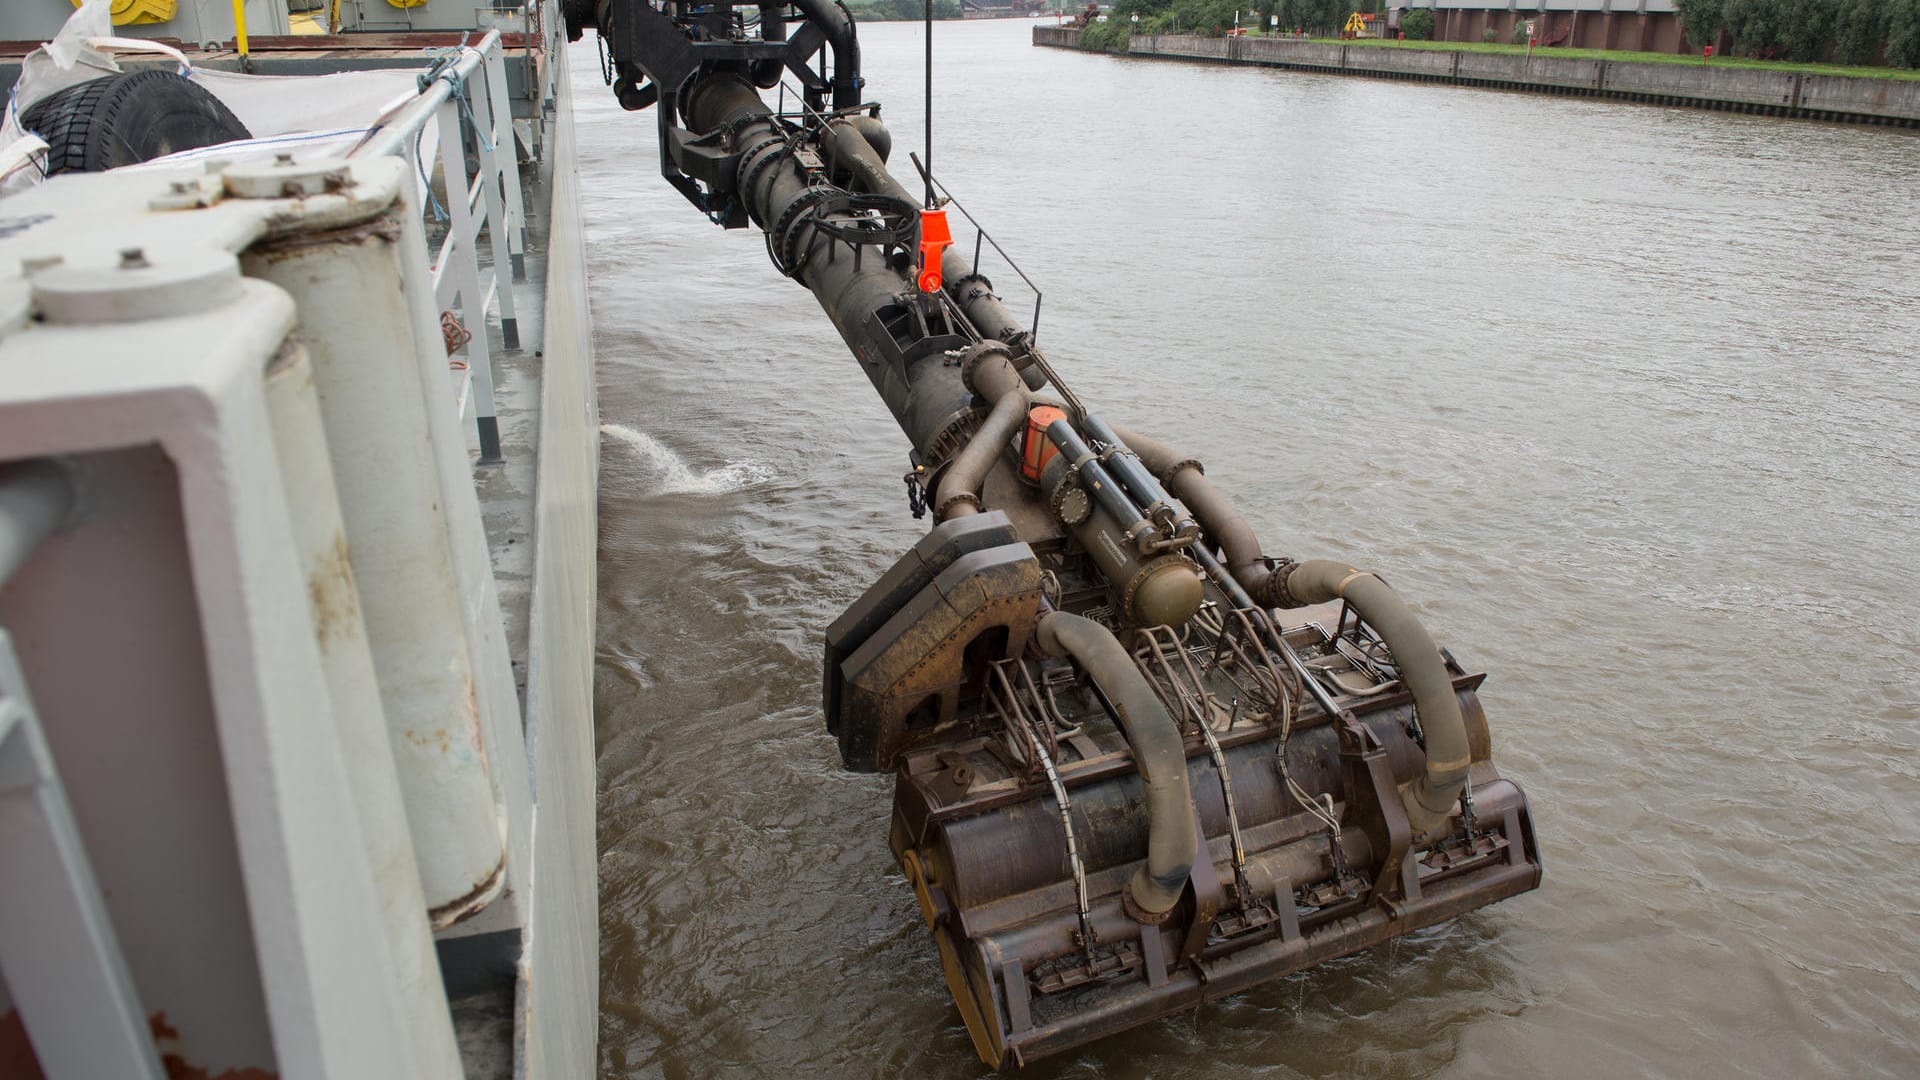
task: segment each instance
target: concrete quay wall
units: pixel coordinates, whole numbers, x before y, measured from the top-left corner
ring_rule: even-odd
[[[1857,123],[1920,127],[1920,81],[1821,75],[1697,64],[1626,62],[1573,58],[1542,52],[1530,57],[1515,54],[1357,46],[1279,38],[1202,37],[1189,35],[1135,35],[1130,40],[1129,56],[1250,65],[1549,93],[1607,97],[1624,100]],[[1077,49],[1079,32],[1071,27],[1034,27],[1033,44]]]

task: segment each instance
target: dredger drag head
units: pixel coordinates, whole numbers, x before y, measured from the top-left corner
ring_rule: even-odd
[[[907,751],[899,761],[891,845],[927,917],[952,992],[984,1062],[1007,1069],[1367,947],[1536,887],[1542,873],[1524,794],[1493,770],[1485,720],[1474,691],[1482,679],[1447,663],[1448,689],[1459,709],[1473,765],[1454,812],[1424,832],[1410,826],[1402,793],[1426,773],[1413,702],[1380,640],[1362,623],[1334,636],[1338,606],[1300,611],[1282,626],[1262,626],[1259,615],[1209,604],[1181,631],[1164,628],[1134,634],[1130,678],[1159,701],[1175,734],[1185,807],[1158,806],[1149,788],[1168,779],[1130,740],[1113,685],[1129,674],[1034,655],[989,661],[979,721],[968,734]],[[1132,891],[1171,839],[1195,855],[1170,908],[1142,911]],[[1296,654],[1308,674],[1297,679],[1276,656],[1269,628]],[[1299,682],[1319,680],[1337,709],[1323,712]]]
[[[1524,794],[1494,770],[1486,721],[1475,692],[1481,682],[1431,642],[1377,577],[1338,564],[1300,563],[1289,580],[1320,603],[1280,613],[1232,602],[1239,589],[1212,555],[1202,603],[1179,626],[1126,623],[1104,569],[1067,534],[1036,546],[1018,540],[1014,516],[994,510],[942,523],[828,632],[827,713],[851,768],[896,770],[891,848],[918,899],[954,997],[983,1061],[1007,1069],[1258,984],[1537,887],[1542,871]],[[1438,791],[1451,801],[1437,814],[1427,807]]]
[[[1476,675],[1460,668],[1380,577],[1340,562],[1272,559],[1196,458],[1104,421],[1068,386],[982,270],[981,252],[1004,250],[974,224],[970,239],[932,203],[952,196],[931,172],[919,197],[886,170],[892,139],[865,94],[851,14],[827,0],[760,5],[760,19],[638,0],[580,0],[564,6],[569,32],[598,27],[622,104],[657,110],[662,175],[719,225],[762,228],[773,268],[813,293],[907,439],[909,507],[936,525],[827,630],[824,713],[846,768],[896,774],[891,848],[918,898],[955,1001],[984,1061],[1007,1069],[1536,888],[1542,871],[1524,795],[1494,770]],[[760,95],[788,72],[801,80],[792,108],[776,112]]]

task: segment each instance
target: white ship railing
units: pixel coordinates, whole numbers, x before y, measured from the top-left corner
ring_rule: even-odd
[[[525,1075],[590,1075],[594,992],[591,712],[595,410],[570,120],[563,112],[546,147],[537,125],[565,100],[563,27],[550,1],[529,9],[532,56],[516,102],[500,33],[444,53],[350,154],[355,163],[246,160],[57,181],[21,194],[14,210],[35,229],[1,234],[0,335],[0,586],[38,548],[37,563],[9,589],[0,649],[0,1015],[19,1010],[47,1075],[160,1080],[178,1062],[278,1065],[280,1074],[456,1079],[462,1074],[451,995],[473,991],[439,961],[435,942],[468,941],[462,956],[514,961],[517,1028],[539,1017],[545,1034],[521,1040]],[[548,306],[530,314],[529,338],[553,325],[539,379],[537,475],[523,709],[471,458],[474,416],[485,455],[499,458],[492,361],[519,338],[514,281],[531,270],[549,281]],[[12,302],[59,284],[33,274],[147,271],[219,273],[155,309],[93,309],[61,319],[8,318]],[[526,265],[521,153],[556,154],[551,193],[558,244]],[[441,312],[468,334],[457,418],[436,395],[449,357],[432,329]],[[98,678],[100,625],[142,644],[113,657],[114,678]],[[534,871],[532,774],[540,767],[542,848]],[[383,682],[375,658],[431,656]],[[440,249],[420,219],[445,203]],[[516,141],[511,105],[535,119]],[[149,1016],[173,1021],[157,1050]],[[100,229],[99,206],[127,209]],[[57,761],[61,736],[83,751]],[[73,459],[72,472],[28,464]],[[47,363],[72,351],[85,365]]]
[[[436,173],[446,197],[443,207],[429,179],[423,198],[428,214],[443,216],[447,227],[431,268],[434,303],[443,312],[450,354],[464,347],[465,361],[455,361],[460,416],[474,418],[482,463],[501,461],[492,347],[485,322],[496,314],[503,347],[519,349],[519,332],[512,281],[525,279],[525,217],[501,34],[492,29],[475,45],[464,45],[444,54],[421,78],[421,94],[393,109],[351,156],[412,156],[424,181]],[[478,244],[483,231],[488,239],[488,259],[483,265]],[[469,176],[468,150],[473,153],[473,173]],[[427,146],[429,124],[436,138]]]

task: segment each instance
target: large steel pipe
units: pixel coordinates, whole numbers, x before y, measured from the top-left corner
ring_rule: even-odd
[[[991,406],[1003,400],[1012,381],[1001,377],[1010,360],[982,364],[976,387],[964,383],[961,369],[945,362],[941,353],[967,340],[931,338],[896,340],[890,331],[916,290],[898,263],[890,263],[877,246],[866,247],[858,256],[814,223],[833,227],[870,220],[860,211],[833,207],[853,195],[882,200],[890,210],[912,212],[919,205],[887,172],[869,137],[854,122],[834,122],[823,141],[834,174],[851,186],[845,189],[827,186],[795,159],[787,138],[754,87],[739,75],[715,74],[696,83],[687,96],[688,123],[695,132],[731,131],[731,145],[741,149],[735,194],[768,234],[770,244],[792,276],[814,293],[891,412],[930,468],[957,454],[960,436],[981,424],[974,392]],[[991,448],[1004,444],[1023,415],[1024,391],[986,420],[990,432],[1005,431],[998,443],[979,441],[960,476],[981,475],[992,463]],[[974,504],[962,497],[947,507],[962,512]],[[977,481],[949,492],[968,493],[980,486]],[[936,510],[946,496],[935,494]]]
[[[1279,577],[1281,590],[1301,606],[1343,599],[1375,630],[1391,652],[1403,682],[1414,701],[1416,717],[1424,736],[1427,761],[1422,775],[1407,789],[1406,810],[1415,832],[1426,831],[1447,821],[1466,782],[1471,756],[1465,724],[1444,661],[1435,642],[1397,594],[1374,574],[1331,560],[1310,560],[1287,567]]]
[[[1036,628],[1036,642],[1044,653],[1076,659],[1106,698],[1134,756],[1136,768],[1146,788],[1148,820],[1148,860],[1129,881],[1125,893],[1130,912],[1146,922],[1160,922],[1180,900],[1196,857],[1197,845],[1183,739],[1174,720],[1118,640],[1103,625],[1081,616],[1057,611],[1042,617]]]
[[[1282,603],[1279,581],[1263,553],[1257,535],[1228,498],[1205,477],[1203,467],[1197,458],[1186,457],[1156,440],[1116,426],[1115,433],[1177,499],[1186,505],[1212,540],[1220,546],[1226,557],[1228,571],[1261,607],[1292,606]]]
[[[789,0],[824,36],[833,56],[831,83],[833,108],[852,108],[861,104],[864,81],[860,74],[860,57],[856,25],[844,5],[823,0]]]
[[[986,475],[1020,427],[1025,423],[1032,398],[1004,348],[982,350],[973,364],[963,368],[963,378],[971,391],[992,404],[991,412],[944,473],[937,487],[935,507],[938,520],[978,513],[982,509],[977,493]]]
[[[429,929],[428,910],[372,653],[362,615],[362,600],[349,555],[333,466],[311,363],[305,348],[284,348],[267,369],[264,385],[296,553],[307,578],[309,603],[335,723],[347,761],[368,860],[382,886],[382,926],[401,979],[400,992],[410,1028],[416,1032],[414,1074],[423,1078],[461,1075],[458,1051],[445,1003],[442,973]]]
[[[946,292],[983,338],[1011,342],[1024,331],[1018,320],[1003,304],[984,277],[974,272],[972,263],[957,247],[949,247],[942,256],[942,271]],[[876,194],[890,194],[911,201],[915,198],[884,166],[884,150],[872,144],[876,124],[867,126],[866,131],[858,130],[856,122],[835,122],[833,136],[824,143],[836,169],[845,171],[855,189]],[[1036,368],[1029,368],[1022,374],[1031,389],[1039,389],[1044,380]]]

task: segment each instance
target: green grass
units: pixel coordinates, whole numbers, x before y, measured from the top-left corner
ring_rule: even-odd
[[[1905,80],[1920,80],[1920,70],[1884,67],[1862,67],[1812,63],[1800,63],[1717,56],[1707,62],[1712,66],[1827,75]],[[1309,38],[1316,43],[1370,47],[1514,54],[1526,54],[1527,46],[1497,43],[1362,39]],[[1563,58],[1700,65],[1704,61],[1697,55],[1552,47],[1535,49],[1536,54]]]

